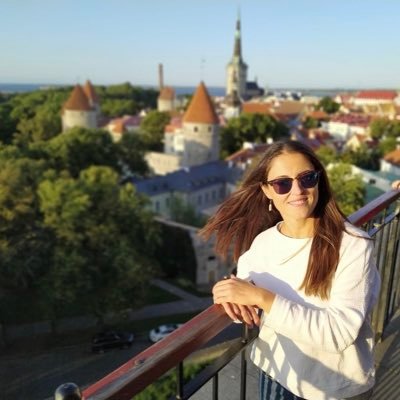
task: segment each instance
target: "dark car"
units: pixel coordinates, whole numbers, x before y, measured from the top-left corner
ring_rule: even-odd
[[[134,338],[133,333],[116,331],[111,330],[109,331],[105,331],[97,334],[93,336],[92,341],[92,352],[102,352],[108,349],[115,348],[122,348],[131,346],[133,342]]]

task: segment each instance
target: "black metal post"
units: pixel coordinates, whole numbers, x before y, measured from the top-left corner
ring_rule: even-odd
[[[82,400],[82,396],[80,388],[77,385],[73,383],[64,383],[57,388],[55,392],[55,397],[54,395],[55,400]]]
[[[246,349],[246,346],[241,352],[241,377],[240,394],[240,398],[241,400],[245,400],[246,396],[247,373]],[[245,344],[248,342],[249,334],[249,330],[248,326],[244,323],[243,322],[242,331],[242,343]]]
[[[219,387],[218,378],[218,373],[217,373],[213,376],[212,383],[212,391],[213,391],[212,395],[212,399],[214,400],[218,400],[218,385]]]
[[[183,397],[183,383],[184,379],[183,372],[183,362],[180,362],[176,367],[177,384],[176,399],[182,399]]]

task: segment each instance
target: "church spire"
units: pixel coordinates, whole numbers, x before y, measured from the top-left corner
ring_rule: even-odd
[[[238,11],[238,16],[236,24],[235,38],[234,51],[234,57],[240,60],[242,60],[241,47],[241,27],[240,18],[240,14]]]

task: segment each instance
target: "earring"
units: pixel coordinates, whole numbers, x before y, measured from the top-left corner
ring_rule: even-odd
[[[268,211],[271,212],[272,210],[272,200],[269,200]]]

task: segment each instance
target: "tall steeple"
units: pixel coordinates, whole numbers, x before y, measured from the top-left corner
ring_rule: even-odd
[[[241,46],[241,28],[240,15],[238,12],[238,18],[236,24],[235,38],[234,49],[234,58],[237,58],[238,60],[242,61]]]
[[[242,99],[246,97],[247,66],[244,62],[242,57],[241,38],[241,25],[240,14],[238,14],[236,25],[233,56],[230,62],[227,67],[227,81],[226,94],[228,98],[233,96],[237,96]]]

